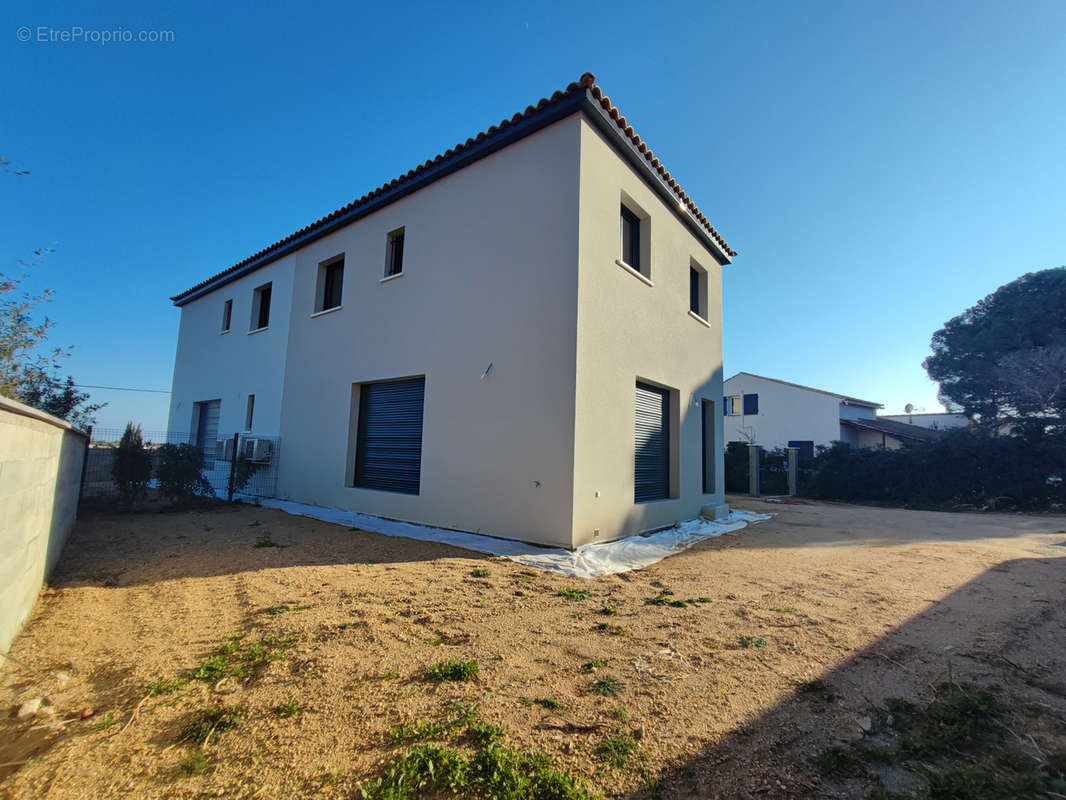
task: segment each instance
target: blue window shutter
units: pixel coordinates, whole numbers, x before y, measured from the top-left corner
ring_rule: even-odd
[[[758,394],[745,394],[743,397],[743,412],[745,415],[750,414],[758,414]]]
[[[723,416],[728,416],[728,397],[723,397]]]

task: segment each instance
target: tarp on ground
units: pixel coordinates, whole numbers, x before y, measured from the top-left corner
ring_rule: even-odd
[[[346,510],[320,507],[283,500],[247,497],[243,499],[290,513],[378,533],[446,544],[470,550],[508,558],[528,566],[582,578],[591,578],[643,568],[691,547],[699,542],[741,529],[749,524],[769,519],[772,515],[736,510],[720,521],[693,519],[667,529],[603,543],[585,544],[573,550],[544,547],[516,541],[392,520]]]

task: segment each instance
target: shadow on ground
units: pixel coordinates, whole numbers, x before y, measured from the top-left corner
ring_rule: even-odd
[[[1046,753],[1066,750],[1066,557],[1010,560],[988,570],[823,676],[824,691],[797,690],[784,701],[716,741],[697,756],[662,772],[653,783],[632,798],[727,798],[867,797],[885,789],[906,795],[921,787],[909,771],[896,767],[841,781],[821,773],[809,760],[834,743],[854,741],[886,732],[888,697],[924,703],[933,698],[935,688],[947,680],[988,688],[1009,703],[1002,736],[1006,742],[1016,736],[1024,753],[1038,754],[1028,737]],[[861,723],[870,720],[872,732],[864,733]]]
[[[410,563],[449,558],[479,559],[478,553],[449,546],[356,530],[259,506],[218,502],[193,510],[168,511],[163,508],[126,514],[96,513],[78,521],[49,583],[57,589],[85,586],[124,587],[166,580],[231,575],[248,571],[304,566]]]

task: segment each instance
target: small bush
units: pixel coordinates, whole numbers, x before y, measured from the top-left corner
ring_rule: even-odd
[[[595,658],[585,662],[579,667],[579,671],[586,674],[595,672],[598,669],[603,667],[606,663],[601,659]]]
[[[438,662],[429,668],[426,672],[427,679],[438,682],[451,681],[471,681],[479,675],[479,666],[475,660],[463,661],[451,659],[446,661]]]
[[[181,677],[170,679],[166,679],[159,677],[153,677],[148,683],[146,691],[147,696],[152,697],[180,690],[187,682],[187,678]]]
[[[242,491],[248,484],[257,471],[264,465],[260,463],[253,462],[241,453],[237,458],[234,468],[234,491]]]
[[[158,449],[159,464],[157,470],[157,478],[161,493],[173,502],[195,496],[214,497],[214,492],[211,485],[203,474],[203,453],[199,446],[188,444],[163,444]]]
[[[738,643],[741,648],[768,648],[768,643],[764,637],[758,636],[749,636],[748,635],[738,637]]]
[[[209,771],[211,765],[209,760],[205,753],[200,749],[196,749],[189,752],[187,756],[180,762],[178,767],[179,773],[182,777],[190,777],[202,775]]]
[[[143,500],[146,495],[152,471],[151,457],[144,444],[140,425],[134,426],[132,422],[128,422],[118,446],[113,455],[112,476],[118,490],[121,501],[129,507]]]
[[[491,573],[489,569],[485,568],[475,568],[470,573],[472,577],[478,578],[482,578],[489,577]]]

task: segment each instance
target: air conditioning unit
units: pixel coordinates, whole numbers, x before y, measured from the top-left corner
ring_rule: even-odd
[[[219,440],[218,450],[221,454],[221,460],[229,462],[233,462],[235,455],[235,444],[233,438],[228,438],[223,440]]]
[[[265,463],[270,462],[273,442],[267,439],[253,438],[247,438],[242,441],[241,454],[251,462]]]

